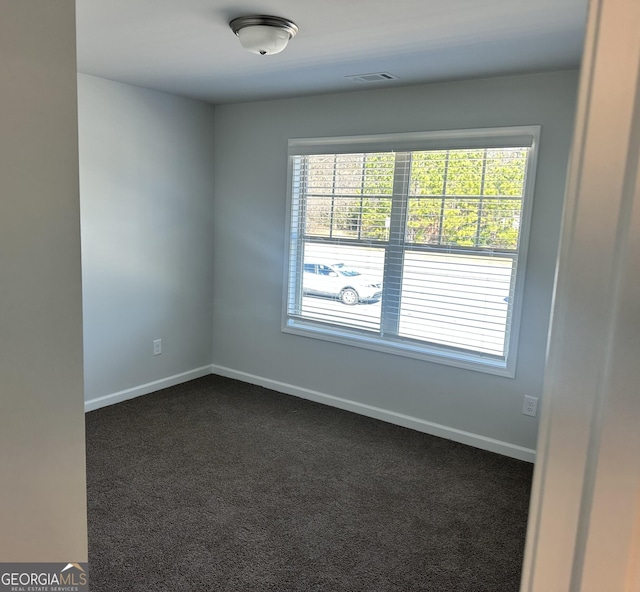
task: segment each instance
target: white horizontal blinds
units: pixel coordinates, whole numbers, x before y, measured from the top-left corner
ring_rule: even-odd
[[[313,325],[342,327],[392,343],[460,351],[504,361],[508,350],[526,176],[531,137],[519,134],[498,146],[498,134],[479,146],[479,138],[452,138],[445,147],[431,150],[374,151],[317,153],[312,144],[302,146],[304,154],[293,155],[291,235],[288,304],[288,317]]]
[[[410,175],[405,242],[401,247],[405,254],[402,285],[399,336],[500,357],[506,357],[511,320],[511,304],[514,299],[514,286],[528,153],[528,147],[426,151],[413,152]]]
[[[305,157],[307,173],[305,235],[334,239],[383,240],[388,239],[388,220],[391,208],[391,197],[393,178],[393,154],[335,154]]]
[[[446,253],[417,252],[406,253],[402,287],[401,310],[399,332],[400,336],[501,357],[505,355],[509,325],[509,303],[511,296],[511,280],[515,267],[515,262],[509,258]]]
[[[306,206],[306,188],[307,170],[305,158],[293,157],[291,161],[291,190],[289,244],[289,259],[287,273],[287,285],[286,302],[287,316],[291,316],[299,312],[302,292],[302,287],[299,277],[298,270],[302,264],[304,253],[304,226]]]
[[[528,148],[513,148],[470,150],[451,150],[414,152],[412,156],[407,233],[406,242],[441,246],[446,245],[515,251],[517,249],[528,152]]]
[[[291,250],[300,253],[295,267],[290,267],[289,314],[311,321],[378,332],[380,328],[380,307],[385,249],[388,240],[394,169],[394,156],[390,153],[367,154],[366,153],[297,156],[293,158],[293,186],[304,187],[304,191],[293,192],[292,223],[293,228]],[[298,293],[294,286],[298,286],[302,289]]]

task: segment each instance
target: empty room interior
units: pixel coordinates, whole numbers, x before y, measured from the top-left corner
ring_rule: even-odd
[[[586,0],[492,1],[301,2],[274,0],[237,6],[219,0],[74,2],[52,2],[48,8],[30,1],[12,10],[31,10],[29,31],[74,25],[76,46],[47,38],[47,72],[33,83],[38,93],[57,75],[72,90],[51,99],[70,110],[50,124],[72,132],[47,148],[57,170],[73,179],[74,153],[80,207],[64,239],[82,278],[48,253],[47,275],[61,292],[39,308],[70,357],[55,367],[37,361],[52,391],[82,388],[86,429],[86,512],[73,519],[88,524],[88,571],[91,591],[209,590],[507,592],[520,591],[568,170],[571,155],[588,4]],[[58,214],[53,201],[28,223],[40,234]],[[77,79],[58,63],[57,53],[77,56]],[[59,431],[84,439],[85,427],[59,421]],[[81,324],[72,324],[65,306],[81,307]],[[76,367],[74,383],[58,376]]]

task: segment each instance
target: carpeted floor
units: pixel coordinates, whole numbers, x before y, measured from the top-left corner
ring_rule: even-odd
[[[230,379],[211,376],[86,414],[87,441],[90,579],[92,592],[346,591],[517,592],[519,585],[532,471],[532,465]]]

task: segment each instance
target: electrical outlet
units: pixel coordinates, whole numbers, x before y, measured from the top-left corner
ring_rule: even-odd
[[[538,398],[525,395],[524,398],[522,413],[529,416],[535,417],[537,414]]]
[[[153,354],[154,356],[159,355],[162,353],[162,341],[161,339],[157,339],[153,341]]]

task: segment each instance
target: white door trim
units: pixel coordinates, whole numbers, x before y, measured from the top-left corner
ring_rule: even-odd
[[[640,271],[640,17],[639,0],[591,0],[579,93],[573,151],[570,164],[538,445],[538,463],[535,471],[521,592],[637,592],[640,579]]]

